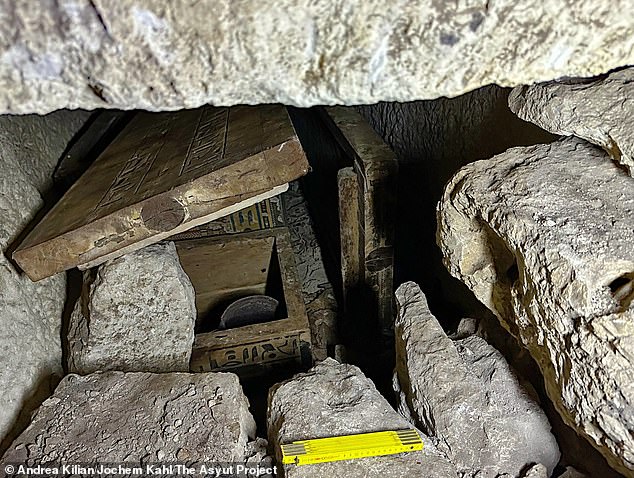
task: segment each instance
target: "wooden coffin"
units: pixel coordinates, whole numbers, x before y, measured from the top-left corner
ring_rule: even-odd
[[[198,314],[197,330],[215,327],[223,310],[234,300],[252,295],[263,294],[276,298],[280,303],[278,320],[223,330],[214,330],[196,333],[191,360],[191,370],[195,372],[210,371],[232,371],[244,376],[256,375],[279,365],[294,365],[308,367],[312,359],[310,329],[287,229],[279,228],[271,230],[217,237],[184,240],[175,242],[182,266],[192,282],[196,293],[196,303]]]
[[[274,196],[254,204],[248,207],[216,220],[196,227],[184,232],[171,237],[172,240],[178,240],[234,234],[254,231],[271,229],[286,226],[285,218],[281,196]]]
[[[327,125],[342,148],[352,160],[352,167],[340,169],[338,174],[341,262],[345,314],[359,315],[359,308],[351,305],[350,294],[356,294],[356,301],[361,303],[367,314],[376,313],[379,324],[386,330],[392,329],[394,316],[393,297],[394,251],[394,238],[398,165],[394,153],[358,112],[349,107],[327,107],[322,115]]]
[[[307,173],[308,164],[285,108],[277,104],[253,107],[243,106],[228,108],[203,107],[195,110],[159,113],[139,112],[117,137],[26,238],[12,256],[32,280],[38,280],[76,266],[85,269],[244,208],[285,191],[288,182]]]

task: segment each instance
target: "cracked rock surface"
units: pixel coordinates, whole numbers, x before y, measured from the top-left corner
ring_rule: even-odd
[[[60,383],[53,396],[46,400],[35,415],[30,425],[9,448],[2,459],[2,463],[31,463],[35,464],[60,463],[165,463],[242,462],[247,458],[247,440],[255,435],[255,423],[248,410],[248,402],[235,375],[226,373],[175,373],[159,374],[145,373],[103,372],[84,376],[68,375]]]
[[[500,353],[483,339],[474,335],[454,341],[447,337],[440,324],[429,310],[425,296],[417,284],[408,282],[400,286],[396,293],[398,312],[396,322],[397,390],[401,395],[401,407],[432,440],[436,446],[456,467],[462,477],[494,478],[499,476],[520,477],[527,466],[537,463],[544,465],[544,471],[552,472],[559,460],[559,450],[547,418],[537,403],[521,386],[513,371]]]
[[[0,330],[0,453],[3,448],[3,442],[12,429],[25,425],[33,408],[50,393],[50,388],[62,373],[62,352],[60,334],[62,312],[66,295],[66,276],[62,274],[34,283],[18,270],[9,259],[9,248],[15,244],[21,234],[44,204],[42,196],[52,184],[52,171],[70,140],[88,118],[88,112],[61,111],[45,116],[0,116]]]
[[[151,245],[98,266],[94,280],[86,272],[83,292],[72,313],[69,328],[69,368],[72,372],[85,374],[101,370],[141,371],[159,372],[188,371],[194,337],[194,328],[196,316],[195,293],[189,278],[182,268],[173,241]]]
[[[279,451],[279,445],[297,440],[327,437],[390,430],[408,429],[414,427],[393,409],[368,378],[355,366],[340,363],[328,357],[306,373],[298,374],[290,380],[277,385],[270,390],[268,417],[269,440]],[[454,466],[438,452],[428,438],[421,434],[424,442],[423,451],[389,456],[366,458],[305,466],[284,465],[284,474],[287,478],[344,476],[353,478],[419,476],[423,471],[426,478],[449,478],[458,476]]]
[[[519,117],[553,133],[564,135],[573,135],[587,140],[602,147],[612,158],[629,172],[630,176],[634,176],[634,130],[631,122],[634,115],[634,68],[627,68],[596,79],[583,81],[579,80],[553,81],[536,85],[516,87],[509,96],[509,106]]]
[[[566,423],[588,439],[606,458],[612,467],[627,476],[634,476],[634,371],[631,366],[634,357],[634,180],[615,164],[604,151],[581,139],[571,137],[551,144],[511,149],[488,160],[475,162],[461,169],[448,184],[439,206],[437,239],[449,271],[471,288],[475,295],[496,314],[500,321],[529,351],[539,365],[545,380],[546,391]]]
[[[0,112],[46,112],[65,107],[167,110],[196,107],[208,103],[218,105],[268,103],[281,103],[302,106],[330,104],[364,104],[454,96],[490,83],[512,86],[567,76],[591,76],[634,62],[634,27],[629,16],[630,0],[599,2],[524,1],[520,8],[513,0],[460,2],[319,0],[308,2],[285,0],[270,2],[219,0],[176,2],[168,0],[107,0],[42,2],[34,9],[30,0],[2,0],[1,7],[0,38],[6,39],[1,45],[0,80]]]

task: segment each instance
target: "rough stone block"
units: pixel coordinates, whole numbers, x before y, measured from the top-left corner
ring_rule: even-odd
[[[188,371],[194,337],[194,328],[196,316],[195,293],[189,278],[182,269],[174,244],[168,242],[152,245],[105,263],[96,270],[96,277],[92,280],[87,272],[83,291],[72,314],[69,329],[69,370],[84,374],[102,370],[143,371],[157,372]]]
[[[62,374],[62,351],[60,337],[61,319],[66,293],[66,277],[59,274],[35,285],[7,259],[7,252],[44,204],[42,196],[51,185],[52,173],[58,160],[72,137],[88,117],[88,113],[64,111],[45,116],[0,116],[0,328],[2,332],[0,338],[0,453],[12,437],[6,435],[25,425],[33,408],[50,393],[50,387]]]
[[[113,464],[125,462],[132,464],[184,463],[243,462],[247,457],[247,441],[255,434],[255,423],[248,410],[248,402],[242,391],[237,376],[226,373],[202,373],[198,374],[176,373],[160,374],[144,373],[105,372],[81,376],[72,374],[65,377],[57,388],[53,396],[44,402],[29,426],[10,447],[2,459],[3,463],[20,463],[45,464],[49,463]]]
[[[269,429],[269,442],[273,444],[279,455],[279,445],[297,440],[412,428],[412,424],[392,409],[387,401],[377,390],[373,383],[355,366],[339,363],[329,357],[308,371],[272,388],[269,395],[268,425]],[[436,450],[427,437],[421,434],[424,442],[424,451],[388,456],[367,458],[306,466],[284,465],[284,473],[287,478],[344,476],[353,478],[419,476],[422,471],[429,478],[443,478],[458,477],[455,468]]]
[[[396,322],[397,378],[402,404],[406,405],[415,421],[431,438],[438,447],[465,477],[496,477],[500,475],[519,476],[528,465],[542,462],[551,473],[559,459],[559,451],[546,416],[536,402],[521,387],[514,373],[500,353],[478,336],[472,336],[453,342],[445,333],[439,323],[429,310],[425,296],[415,283],[409,282],[400,286],[396,293],[398,312]]]
[[[566,136],[573,135],[587,140],[602,147],[618,163],[634,177],[634,130],[631,125],[631,120],[634,115],[634,68],[627,68],[596,79],[584,80],[580,79],[554,81],[530,86],[521,86],[514,89],[509,96],[509,106],[519,117],[553,133]]]
[[[4,21],[0,26],[0,37],[7,39],[3,47],[3,64],[0,70],[0,111],[17,113],[44,112],[66,107],[172,110],[210,103],[218,105],[235,104],[280,103],[303,106],[330,104],[369,104],[383,100],[404,101],[456,95],[493,82],[504,86],[532,83],[567,76],[591,76],[634,62],[634,26],[629,15],[630,0],[613,0],[609,2],[572,2],[528,0],[519,7],[511,0],[452,3],[421,0],[415,2],[323,0],[314,1],[238,2],[230,0],[207,0],[194,3],[148,0],[123,1],[51,2],[34,9],[28,1],[3,0]]]
[[[634,180],[615,164],[605,152],[581,139],[567,138],[551,144],[511,149],[488,160],[475,162],[461,169],[448,184],[438,209],[438,242],[450,273],[460,279],[495,313],[502,323],[529,351],[541,368],[547,392],[566,423],[588,439],[616,469],[627,476],[634,476],[634,372],[631,365],[634,353]]]

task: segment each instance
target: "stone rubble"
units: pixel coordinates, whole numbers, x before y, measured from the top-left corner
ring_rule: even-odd
[[[165,372],[176,371],[188,371],[194,337],[194,328],[196,316],[195,293],[189,278],[182,269],[173,241],[148,246],[99,266],[94,280],[87,271],[82,295],[76,304],[69,324],[69,368],[71,372],[85,374],[101,370]]]
[[[28,423],[29,414],[40,401],[47,397],[62,373],[62,350],[60,336],[63,309],[66,295],[66,276],[61,274],[36,283],[31,282],[8,258],[19,237],[45,203],[42,198],[52,184],[52,172],[70,140],[88,118],[88,112],[61,111],[45,116],[0,116],[0,328],[2,332],[0,338],[0,453],[14,436],[14,432]]]
[[[245,465],[250,468],[262,470],[262,473],[256,478],[277,478],[271,473],[267,473],[263,470],[273,470],[275,465],[273,457],[268,454],[268,441],[258,436],[256,439],[247,443],[246,452],[246,460]]]
[[[247,458],[247,441],[255,436],[255,423],[248,409],[249,404],[235,375],[226,373],[175,373],[157,374],[141,372],[101,372],[84,376],[68,375],[61,381],[54,394],[42,404],[29,426],[10,447],[2,459],[2,463],[29,463],[36,464],[59,463],[109,463],[152,464],[185,462],[190,466],[205,463],[245,462]]]
[[[462,168],[448,184],[439,206],[437,239],[450,273],[465,283],[485,305],[493,311],[502,323],[529,351],[540,367],[548,394],[566,423],[591,442],[606,458],[610,465],[626,476],[634,476],[634,370],[631,365],[634,353],[634,180],[615,164],[605,152],[581,139],[567,138],[551,144],[511,149],[488,160],[478,161]]]
[[[398,312],[396,322],[396,385],[402,409],[407,408],[417,424],[432,440],[440,452],[446,455],[463,477],[494,478],[500,475],[519,477],[528,464],[543,463],[550,473],[559,461],[559,450],[546,416],[534,399],[524,391],[514,373],[501,354],[481,338],[474,335],[454,341],[447,336],[437,320],[429,310],[425,296],[416,283],[408,282],[399,287],[396,294]]]
[[[269,441],[278,451],[280,444],[302,439],[327,437],[395,429],[408,429],[414,427],[393,409],[368,378],[355,366],[337,363],[334,359],[328,358],[305,373],[299,374],[287,381],[275,386],[270,390],[268,416]],[[459,476],[453,465],[440,454],[428,438],[421,434],[424,442],[424,451],[404,454],[327,463],[308,466],[284,465],[285,478],[317,477],[346,477],[350,478],[419,476],[423,469],[426,478],[449,478]]]
[[[567,76],[591,76],[634,62],[634,25],[629,16],[630,0],[562,3],[554,0],[527,0],[519,7],[511,0],[452,3],[421,0],[416,2],[321,0],[306,3],[295,0],[278,0],[273,7],[267,2],[235,2],[231,0],[210,0],[188,3],[158,0],[47,2],[34,9],[29,1],[2,0],[3,21],[0,25],[0,38],[4,38],[0,76],[0,112],[43,113],[62,108],[105,108],[165,110],[211,105],[279,103],[303,106],[330,104],[369,104],[381,101],[407,101],[457,95],[491,83],[512,86]]]
[[[577,136],[602,147],[618,163],[634,177],[634,130],[631,126],[631,120],[634,114],[634,68],[627,68],[596,79],[586,80],[562,80],[527,86],[516,87],[509,96],[509,106],[519,117],[555,134]]]

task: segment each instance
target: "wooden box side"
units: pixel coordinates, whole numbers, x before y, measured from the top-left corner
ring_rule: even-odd
[[[390,329],[393,323],[394,311],[393,301],[394,235],[395,226],[394,219],[396,209],[398,165],[394,153],[358,112],[348,107],[326,107],[322,115],[334,136],[342,147],[353,159],[353,170],[357,177],[358,199],[357,204],[349,203],[358,210],[343,214],[351,219],[358,213],[361,254],[359,280],[373,292],[374,307],[378,312],[378,319],[383,328]],[[349,178],[346,183],[339,183],[346,186],[348,190],[339,192],[350,195],[353,183]],[[345,228],[352,225],[341,223],[341,234],[346,235]],[[339,205],[347,208],[346,204]]]
[[[283,362],[309,363],[311,344],[310,329],[300,285],[296,273],[294,258],[286,228],[272,231],[242,234],[238,236],[230,236],[222,238],[228,244],[232,242],[240,243],[247,248],[249,241],[262,241],[263,238],[272,240],[279,264],[287,317],[279,320],[229,329],[196,334],[190,368],[195,371],[230,370],[253,365],[273,365]],[[220,238],[210,240],[218,244]]]

